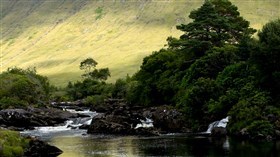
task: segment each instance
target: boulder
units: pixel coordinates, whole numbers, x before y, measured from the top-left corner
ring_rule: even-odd
[[[185,125],[186,123],[183,116],[181,112],[180,112],[176,109],[171,108],[168,106],[159,106],[161,107],[157,107],[149,108],[144,110],[143,115],[145,117],[150,118],[154,121],[153,122],[154,127],[158,129],[162,133],[168,133],[173,132],[171,133],[189,132],[189,131]]]
[[[25,109],[9,109],[1,110],[0,113],[0,125],[6,127],[14,127],[19,128],[28,129],[32,128],[36,126],[51,126],[63,123],[67,120],[71,118],[75,118],[79,115],[57,109],[51,108],[30,108],[32,107]]]
[[[210,136],[215,137],[223,137],[227,135],[227,133],[226,128],[220,127],[214,127],[211,132]]]
[[[99,111],[103,111],[104,114],[94,117],[91,124],[88,129],[88,133],[99,133],[120,134],[125,135],[123,134],[153,135],[157,135],[160,133],[170,133],[189,132],[185,125],[186,123],[182,114],[177,110],[168,106],[162,106],[156,107],[146,108],[139,106],[130,106],[125,103],[122,99],[112,99],[105,101],[105,104],[96,106],[92,108],[92,110]],[[142,121],[146,121],[146,118],[152,119],[154,128],[136,128],[137,124],[142,124],[141,120]]]
[[[10,126],[23,127],[27,125],[30,125],[30,118],[28,118],[32,116],[32,114],[31,113],[23,109],[5,109],[0,111],[0,123],[1,125]]]
[[[63,151],[56,147],[48,144],[47,143],[37,139],[31,139],[29,143],[29,145],[27,149],[25,150],[24,155],[26,157],[55,157],[63,153]]]
[[[145,118],[141,115],[141,111],[139,114],[135,111],[129,109],[131,108],[122,107],[124,106],[118,106],[120,107],[115,107],[115,111],[114,109],[113,112],[100,114],[96,116],[92,119],[92,122],[88,129],[88,133],[93,134],[107,134],[128,135],[144,135],[148,136],[155,135],[159,135],[151,128],[135,128],[137,124],[139,124],[142,122],[139,120],[143,120]]]
[[[276,139],[280,139],[280,131],[279,130],[275,130],[275,133]]]
[[[104,115],[101,115],[94,117],[91,124],[88,129],[88,133],[93,133],[112,134],[117,134],[122,135],[133,134],[134,131],[133,124],[128,116],[122,115],[106,114],[102,114]]]

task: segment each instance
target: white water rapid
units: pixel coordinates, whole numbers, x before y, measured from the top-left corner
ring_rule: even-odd
[[[151,119],[147,118],[145,119],[147,120],[140,120],[141,122],[141,124],[137,124],[135,128],[135,129],[143,127],[144,128],[148,128],[153,127],[153,121]]]
[[[204,132],[210,134],[212,132],[213,128],[218,127],[226,128],[227,124],[229,121],[229,116],[227,116],[227,117],[219,121],[216,121],[210,124],[209,125],[207,130],[208,131]]]
[[[90,125],[93,117],[97,115],[98,113],[90,111],[90,110],[77,111],[72,109],[64,109],[72,113],[76,113],[78,114],[88,116],[86,117],[82,117],[74,118],[65,122],[64,125],[56,126],[49,126],[39,127],[35,127],[34,130],[25,130],[19,133],[23,134],[21,135],[26,135],[44,138],[47,139],[53,136],[58,135],[74,135],[78,134],[78,135],[87,133],[86,132],[86,130],[79,129],[80,126],[86,125]]]

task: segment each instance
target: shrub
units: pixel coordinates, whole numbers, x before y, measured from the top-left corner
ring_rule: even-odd
[[[6,130],[0,130],[0,148],[3,148],[1,149],[0,150],[0,156],[7,157],[23,156],[24,150],[28,145],[29,144],[29,140],[20,136],[18,132]]]
[[[22,108],[27,107],[28,103],[26,101],[17,99],[18,98],[8,97],[4,97],[0,99],[0,109],[15,108]]]
[[[252,138],[254,138],[260,135],[265,137],[269,135],[271,135],[272,136],[274,131],[273,129],[273,125],[271,124],[266,120],[257,120],[259,121],[255,121],[250,124],[247,128],[248,131]]]
[[[104,100],[106,97],[102,95],[92,95],[94,96],[90,96],[86,97],[85,102],[84,101],[85,105],[89,106],[93,105],[94,106],[99,105],[105,102],[104,101]]]

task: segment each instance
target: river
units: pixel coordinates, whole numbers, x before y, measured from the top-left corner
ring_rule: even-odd
[[[164,135],[156,137],[119,136],[107,135],[90,135],[86,134],[86,130],[76,130],[72,130],[48,133],[44,134],[40,138],[52,145],[56,146],[65,152],[58,157],[142,157],[146,156],[155,157],[169,156],[188,157],[280,157],[280,141],[274,142],[258,142],[238,141],[232,138],[212,138],[197,136],[196,137],[187,135],[179,134]]]
[[[58,157],[142,157],[146,156],[153,157],[171,156],[186,157],[280,157],[280,141],[268,142],[259,142],[239,141],[233,138],[214,138],[199,136],[192,136],[185,134],[171,134],[154,137],[121,136],[107,135],[90,135],[84,130],[73,127],[82,122],[87,123],[92,122],[88,118],[86,119],[80,119],[66,122],[64,126],[48,127],[39,127],[34,130],[28,130],[20,133],[27,135],[35,136],[61,149],[64,152]],[[92,117],[96,115],[96,112],[87,111],[78,112],[86,114]]]

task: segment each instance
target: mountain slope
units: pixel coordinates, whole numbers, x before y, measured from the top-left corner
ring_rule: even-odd
[[[146,56],[163,47],[168,36],[173,36],[177,37],[182,33],[176,30],[176,25],[189,22],[188,15],[192,10],[200,6],[204,0],[93,0],[61,0],[57,1],[41,0],[1,0],[1,14],[0,18],[1,26],[1,71],[13,66],[24,67],[36,67],[39,73],[50,77],[52,83],[63,87],[69,81],[79,80],[82,72],[79,68],[79,63],[84,59],[88,57],[92,57],[99,63],[97,67],[110,67],[112,78],[108,81],[112,81],[117,78],[132,74],[138,70],[144,56]],[[277,0],[266,1],[262,0],[250,1],[236,0],[232,2],[238,6],[241,13],[245,18],[251,22],[252,27],[259,29],[264,24],[270,20],[280,17],[280,2]]]

